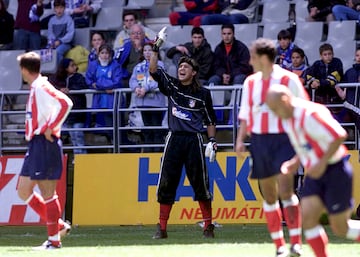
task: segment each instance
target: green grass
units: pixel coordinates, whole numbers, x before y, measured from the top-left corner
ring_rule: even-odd
[[[210,256],[229,257],[237,256],[246,257],[259,257],[274,256],[275,251],[268,234],[265,225],[225,225],[220,228],[216,228],[216,239],[202,239],[201,228],[197,225],[169,225],[168,230],[169,238],[164,240],[155,240],[151,238],[155,230],[155,225],[143,226],[79,227],[73,229],[71,234],[63,240],[63,249],[54,251],[34,251],[32,247],[40,244],[46,239],[46,231],[44,227],[12,227],[8,226],[0,227],[0,256],[13,257],[55,257],[59,256],[66,257],[111,257],[115,256],[128,257],[188,257],[197,256],[206,257]],[[329,250],[332,256],[354,257],[360,255],[360,245],[354,242],[334,237],[326,226],[330,240]],[[304,256],[314,256],[309,247],[304,245]]]

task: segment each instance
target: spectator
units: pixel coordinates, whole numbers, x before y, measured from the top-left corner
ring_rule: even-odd
[[[279,32],[277,36],[278,41],[277,48],[277,55],[275,61],[275,63],[280,65],[282,68],[289,69],[289,66],[290,68],[292,62],[291,58],[292,50],[297,47],[292,41],[292,36],[290,31],[285,29]]]
[[[304,73],[303,77],[305,77],[305,82],[308,87],[311,91],[315,89],[315,101],[324,104],[337,104],[342,102],[336,90],[337,85],[336,84],[340,82],[343,76],[343,66],[341,60],[335,57],[334,56],[333,48],[330,44],[326,43],[319,46],[320,60],[315,61],[313,65],[308,68]],[[339,108],[330,108],[333,114],[334,115],[339,114]]]
[[[341,21],[344,20],[360,20],[359,18],[360,12],[360,0],[347,0],[346,5],[347,6],[341,5],[337,5],[333,6],[332,10],[335,20]]]
[[[64,13],[65,9],[65,0],[54,0],[54,7],[55,15],[50,19],[48,29],[48,43],[47,47],[50,48],[56,49],[57,57],[57,62],[59,63],[66,53],[66,52],[70,50],[72,46],[72,41],[74,37],[75,32],[74,23],[71,17]]]
[[[99,47],[104,44],[106,43],[104,34],[102,32],[96,31],[91,34],[91,43],[92,49],[91,49],[88,57],[88,61],[89,63],[93,61],[98,59],[98,55]]]
[[[118,33],[114,42],[114,49],[116,50],[122,47],[127,40],[130,40],[131,35],[131,31],[130,29],[132,25],[137,24],[141,24],[137,17],[137,14],[133,11],[128,11],[123,13],[123,29]],[[150,38],[154,38],[156,37],[156,33],[150,29],[144,26],[141,27],[143,28],[145,35],[145,37],[149,39]]]
[[[297,47],[293,49],[291,55],[291,63],[289,67],[288,68],[289,70],[298,75],[302,83],[304,84],[304,80],[302,77],[303,72],[308,68],[307,62],[306,61],[306,57],[304,52],[303,49]]]
[[[171,48],[167,51],[167,57],[172,59],[174,63],[177,67],[179,59],[183,56],[187,56],[193,58],[198,64],[200,68],[198,74],[198,78],[202,84],[206,84],[209,79],[212,72],[213,54],[210,44],[207,41],[204,35],[204,30],[200,27],[194,27],[191,32],[191,42],[188,42],[182,45],[178,45]]]
[[[114,98],[113,91],[114,89],[123,87],[121,81],[122,76],[121,69],[119,65],[113,58],[113,51],[109,45],[105,44],[99,47],[98,60],[90,62],[85,76],[87,85],[91,88],[96,90],[103,91],[103,93],[98,93],[94,94],[92,104],[92,108],[97,109],[113,109]],[[113,127],[113,121],[112,112],[102,112],[96,114],[96,127]]]
[[[50,80],[53,85],[62,92],[69,96],[73,103],[73,109],[81,109],[83,110],[87,108],[86,99],[85,93],[78,94],[76,93],[71,94],[69,91],[88,89],[85,80],[84,76],[77,72],[77,66],[72,59],[63,58],[58,66],[55,76]],[[78,147],[83,147],[85,144],[84,132],[80,129],[84,128],[86,119],[86,112],[80,113],[70,113],[69,115],[63,124],[63,128],[78,129],[80,130],[73,130],[68,132],[73,146]],[[73,150],[74,154],[83,154],[87,153],[87,150],[82,148],[76,148]]]
[[[187,11],[175,12],[170,13],[169,18],[171,25],[192,25],[196,27],[201,25],[201,16],[209,14],[215,14],[218,10],[218,0],[199,1],[197,0],[184,0],[184,5]]]
[[[158,88],[158,83],[152,77],[149,72],[149,66],[150,58],[153,53],[151,43],[145,43],[143,50],[143,58],[144,60],[135,66],[131,77],[129,83],[130,88],[133,90],[134,94],[131,105],[135,107],[148,108],[150,111],[141,111],[141,116],[145,127],[146,126],[161,126],[164,115],[164,111],[155,109],[158,108],[165,107],[165,96],[160,91],[156,91]],[[163,134],[161,130],[153,129],[145,129],[143,132],[145,144],[163,144]],[[146,147],[143,152],[161,152],[161,147]],[[164,64],[160,61],[158,61],[158,67],[164,68]]]
[[[17,13],[15,21],[14,44],[14,49],[25,50],[35,50],[40,49],[41,45],[40,27],[40,23],[39,21],[40,17],[43,13],[43,0],[18,0],[18,6]]]
[[[205,15],[201,17],[201,25],[227,24],[239,24],[248,23],[254,18],[256,9],[258,2],[257,0],[219,0],[218,4],[221,11],[220,13]]]
[[[334,17],[332,11],[332,7],[336,5],[345,5],[346,1],[344,0],[309,0],[308,3],[308,9],[309,15],[307,19],[309,21],[324,21],[329,22],[334,20]]]
[[[4,1],[5,0],[0,0],[0,26],[2,30],[0,34],[0,50],[8,50],[12,49],[13,38],[14,32],[14,19],[12,15],[7,11],[7,7]]]

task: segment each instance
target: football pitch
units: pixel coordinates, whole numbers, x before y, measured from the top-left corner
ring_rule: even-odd
[[[18,227],[6,226],[0,227],[0,257],[7,257],[73,257],[143,257],[207,257],[211,256],[226,257],[271,257],[275,255],[275,251],[266,229],[266,225],[232,225],[228,224],[216,228],[215,239],[202,239],[202,230],[197,224],[192,225],[168,225],[168,239],[158,240],[151,239],[155,229],[155,225],[139,226],[106,226],[102,227],[94,226],[74,227],[70,235],[63,239],[63,248],[59,250],[43,251],[34,251],[31,247],[39,245],[46,239],[46,231],[44,227]],[[327,225],[326,228],[330,239],[329,250],[331,256],[353,257],[360,256],[360,243],[334,237]],[[309,247],[305,243],[303,256],[314,256]],[[287,237],[286,227],[284,231]]]

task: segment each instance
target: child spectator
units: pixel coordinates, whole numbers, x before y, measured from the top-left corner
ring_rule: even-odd
[[[77,67],[75,63],[72,59],[65,58],[61,60],[55,75],[50,80],[57,89],[68,95],[73,102],[73,109],[81,109],[83,110],[87,108],[86,99],[85,93],[78,94],[74,93],[72,94],[68,91],[88,89],[85,80],[84,76],[77,72]],[[63,128],[80,129],[78,130],[74,130],[68,131],[73,146],[78,147],[83,147],[85,144],[84,134],[81,129],[84,128],[87,114],[84,112],[80,112],[78,113],[70,113],[63,125]],[[87,149],[78,148],[73,149],[74,154],[83,154],[87,153]]]
[[[117,88],[121,88],[122,86],[121,80],[122,76],[121,70],[119,64],[113,60],[113,50],[109,45],[105,44],[99,47],[98,59],[89,63],[88,69],[86,72],[86,82],[89,87],[96,90],[103,91],[103,93],[96,93],[93,97],[92,108],[97,109],[113,109],[114,99],[113,90]],[[112,111],[108,112],[101,112],[96,114],[96,127],[113,127],[113,122]]]
[[[289,67],[287,68],[291,71],[297,74],[304,85],[304,80],[302,77],[303,72],[308,68],[308,66],[306,61],[306,57],[304,52],[303,49],[296,47],[298,48],[294,48],[291,53],[291,63]]]
[[[65,0],[54,0],[54,7],[55,15],[50,19],[48,29],[48,43],[47,47],[50,48],[56,49],[57,57],[58,64],[64,56],[68,50],[70,50],[72,46],[71,44],[74,37],[75,30],[74,23],[71,17],[64,13],[65,9]]]
[[[169,18],[171,25],[192,25],[195,27],[197,27],[201,25],[201,16],[209,14],[213,14],[217,12],[218,10],[218,3],[217,5],[218,0],[199,1],[197,0],[184,0],[184,5],[187,10],[187,11],[178,12],[174,12],[170,13]]]
[[[0,50],[8,50],[12,49],[13,38],[14,30],[14,19],[12,15],[7,11],[7,8],[4,2],[4,0],[0,0],[0,27],[2,31],[1,30],[0,37]]]
[[[292,36],[290,31],[285,29],[279,32],[277,36],[278,41],[277,50],[277,55],[275,61],[275,63],[280,65],[282,68],[289,69],[292,63],[291,56],[293,49],[297,47],[292,41]]]
[[[312,95],[311,91],[315,89],[315,101],[324,104],[337,104],[342,102],[336,90],[337,85],[336,84],[340,82],[343,76],[343,66],[341,60],[338,58],[334,57],[333,49],[331,45],[326,43],[319,46],[320,60],[315,61],[313,65],[308,68],[304,73],[305,82],[309,89],[310,90],[309,94]],[[333,107],[328,109],[330,109],[335,117],[339,113],[339,109]],[[339,122],[343,122],[340,119]]]
[[[105,40],[104,34],[100,32],[96,31],[92,33],[91,38],[91,44],[92,48],[90,51],[88,58],[89,63],[93,61],[98,59],[98,55],[99,47],[104,44],[106,43]]]
[[[164,115],[164,110],[156,110],[156,108],[166,107],[165,96],[160,91],[156,91],[158,88],[158,84],[152,77],[149,72],[149,66],[150,58],[153,53],[151,43],[145,43],[143,49],[143,61],[138,64],[134,67],[132,75],[129,82],[129,87],[133,90],[134,94],[131,105],[135,107],[148,108],[150,111],[141,111],[141,116],[145,127],[146,126],[161,126]],[[143,132],[145,144],[162,144],[164,140],[162,131],[157,129],[144,129]],[[161,147],[152,147],[154,148],[146,147],[143,152],[161,152]],[[164,68],[164,64],[160,61],[158,61],[158,66]]]

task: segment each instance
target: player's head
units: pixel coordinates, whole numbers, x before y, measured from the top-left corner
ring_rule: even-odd
[[[292,94],[286,86],[279,84],[270,87],[267,93],[266,99],[266,103],[271,110],[278,116],[283,119],[289,119],[293,114],[292,98]]]
[[[19,63],[20,68],[24,81],[29,82],[29,78],[32,77],[37,76],[40,72],[40,66],[41,62],[40,55],[34,52],[29,52],[22,54],[17,57],[17,60]]]
[[[254,41],[251,45],[250,50],[250,63],[253,67],[255,71],[261,71],[264,67],[265,66],[273,65],[276,55],[276,47],[273,41],[274,40],[263,38],[258,38],[258,39]]]
[[[197,62],[193,59],[187,56],[184,56],[179,59],[178,66],[178,78],[184,86],[185,85],[198,84],[200,85],[196,85],[196,87],[201,85],[200,84],[196,78],[197,75],[199,70],[199,66]],[[194,80],[197,83],[193,83]]]
[[[192,42],[195,48],[199,48],[203,42],[204,40],[204,30],[200,27],[194,27],[191,32]]]
[[[332,45],[327,43],[323,43],[319,48],[320,59],[325,63],[327,64],[331,62],[333,58],[334,54]]]

